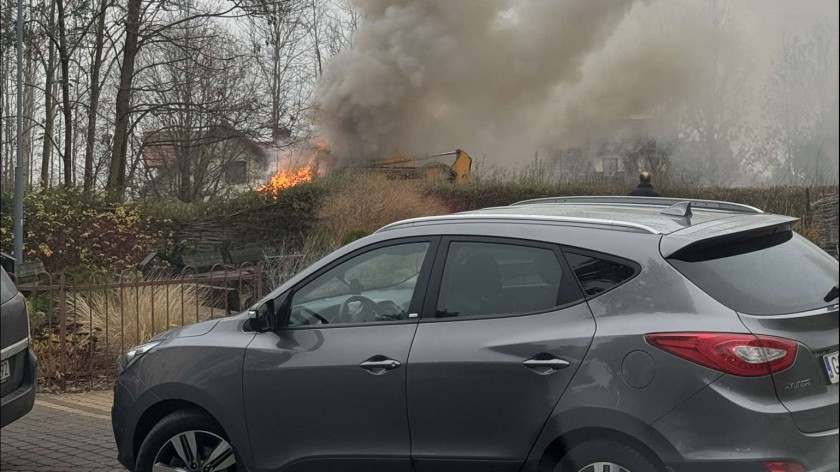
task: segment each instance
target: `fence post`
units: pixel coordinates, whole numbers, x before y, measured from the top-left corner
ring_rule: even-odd
[[[134,315],[135,331],[135,336],[134,341],[131,345],[137,345],[145,341],[141,338],[140,329],[140,296],[141,298],[139,282],[136,280],[134,280],[135,288],[135,311]]]
[[[148,335],[149,337],[156,335],[158,332],[156,328],[155,317],[155,301],[157,285],[151,284],[148,286],[150,294],[150,305],[151,329]],[[144,281],[142,277],[139,277],[138,282]],[[138,324],[139,322],[139,312],[138,314]]]
[[[120,315],[120,356],[126,351],[125,341],[124,310],[125,312],[124,297],[124,278],[122,272],[119,277],[119,301],[120,305],[119,309]]]
[[[255,301],[259,300],[263,297],[262,290],[263,289],[262,284],[262,263],[257,264],[254,272],[255,280]]]
[[[812,223],[811,212],[811,201],[810,188],[806,186],[805,191],[805,204],[806,202],[805,211],[805,221],[806,225],[810,225]]]
[[[59,310],[60,352],[60,371],[61,369],[60,387],[62,392],[66,391],[67,362],[66,343],[67,330],[66,327],[66,276],[63,271],[60,276],[59,289]]]

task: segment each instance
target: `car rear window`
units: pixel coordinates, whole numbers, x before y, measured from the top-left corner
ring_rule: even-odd
[[[0,268],[0,304],[4,304],[16,295],[18,292],[11,279],[6,272],[5,269]]]
[[[790,231],[782,233],[733,242],[682,254],[668,260],[673,266],[707,293],[725,305],[739,312],[754,315],[772,315],[802,312],[826,306],[825,296],[838,282],[838,261],[803,237]]]
[[[566,258],[573,270],[584,292],[588,298],[594,297],[600,294],[613,289],[634,277],[638,271],[629,262],[623,263],[612,257],[580,252],[572,250],[565,250]]]

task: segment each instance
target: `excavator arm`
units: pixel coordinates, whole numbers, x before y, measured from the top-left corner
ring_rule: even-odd
[[[397,156],[371,162],[365,167],[383,173],[391,178],[424,179],[431,181],[449,180],[457,184],[469,183],[471,179],[471,171],[472,159],[464,150],[457,149],[454,151],[418,157]],[[453,164],[448,166],[439,162],[431,162],[424,165],[418,163],[441,157],[455,155],[455,160]]]
[[[456,159],[451,168],[455,173],[455,184],[465,184],[471,182],[471,172],[472,158],[465,152],[459,149],[455,150]]]

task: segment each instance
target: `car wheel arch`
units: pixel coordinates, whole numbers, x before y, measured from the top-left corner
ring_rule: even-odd
[[[206,409],[195,403],[186,400],[176,399],[168,399],[155,403],[146,409],[137,421],[132,439],[132,456],[135,460],[139,450],[143,442],[152,428],[164,418],[170,414],[177,411],[194,411],[203,415],[213,420],[224,432],[225,430],[217,418]]]
[[[554,439],[545,450],[540,460],[538,470],[542,472],[553,472],[554,468],[569,451],[576,446],[590,440],[610,440],[622,443],[636,450],[657,466],[661,470],[665,470],[665,464],[658,454],[646,444],[632,435],[615,429],[600,427],[585,427],[570,431]]]
[[[640,445],[639,449],[645,449],[657,464],[667,464],[682,460],[682,457],[672,443],[650,424],[631,414],[610,408],[588,406],[555,411],[547,422],[533,447],[523,471],[533,472],[546,470],[542,464],[550,462],[551,458],[557,456],[561,457],[573,445],[589,439],[613,439],[621,441],[630,446]]]

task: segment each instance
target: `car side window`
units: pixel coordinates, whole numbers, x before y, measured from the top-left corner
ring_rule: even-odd
[[[414,242],[382,247],[361,254],[341,263],[325,272],[294,292],[292,296],[289,326],[349,324],[396,321],[408,319],[408,311],[421,270],[429,248],[430,242]]]
[[[590,298],[612,289],[622,284],[636,275],[637,269],[628,263],[624,264],[608,257],[604,257],[567,250],[565,253],[566,259],[574,272],[586,296]]]
[[[452,242],[449,246],[444,267],[436,310],[436,317],[506,316],[547,311],[580,298],[572,280],[569,275],[563,273],[562,267],[555,251],[545,248],[514,244],[478,242]]]

